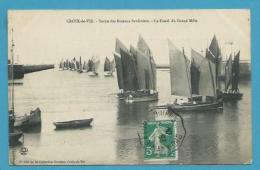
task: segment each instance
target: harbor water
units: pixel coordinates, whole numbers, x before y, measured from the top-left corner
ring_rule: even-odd
[[[143,138],[143,122],[147,120],[155,120],[155,115],[148,110],[153,106],[166,104],[171,100],[170,89],[170,79],[169,70],[157,70],[157,83],[159,94],[159,101],[155,102],[147,102],[127,104],[119,100],[116,94],[118,91],[116,73],[114,77],[105,77],[101,74],[96,77],[90,77],[85,73],[80,74],[73,71],[53,69],[34,73],[28,74],[21,80],[18,80],[23,83],[15,86],[15,112],[22,115],[38,107],[42,110],[42,127],[25,133],[23,143],[10,147],[9,152],[9,163],[19,165],[34,165],[41,164],[45,165],[64,164],[81,164],[85,165],[108,164],[175,164],[240,164],[251,163],[252,156],[251,117],[251,81],[246,81],[240,82],[239,86],[240,90],[244,95],[242,100],[235,102],[225,102],[223,111],[214,111],[191,113],[181,113],[187,133],[182,146],[178,148],[178,159],[175,161],[164,161],[150,162],[144,161],[144,151],[143,146],[138,134]],[[66,130],[56,130],[52,122],[80,119],[85,119],[88,118],[93,118],[92,127],[80,129]],[[26,154],[21,154],[21,148],[27,148]],[[177,132],[181,128],[180,123],[177,127]]]

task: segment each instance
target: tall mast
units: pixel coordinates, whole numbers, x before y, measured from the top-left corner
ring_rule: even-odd
[[[11,46],[11,75],[12,83],[11,92],[11,96],[12,100],[11,101],[12,103],[11,108],[13,116],[14,114],[14,48],[15,44],[14,46],[13,33],[13,27],[11,30],[12,35]]]

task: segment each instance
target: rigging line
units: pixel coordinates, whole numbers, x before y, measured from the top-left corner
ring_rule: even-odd
[[[167,107],[167,109],[177,116],[181,119],[182,126],[184,131],[184,134],[182,139],[179,145],[179,147],[182,146],[184,140],[186,136],[187,131],[186,130],[184,123],[184,120],[182,116],[178,113],[174,111],[171,107]]]
[[[184,52],[184,48],[183,50],[183,53],[185,62],[186,72],[187,79],[189,88],[189,95],[190,93],[189,97],[192,97],[192,92],[190,79],[189,72],[188,68],[189,70],[188,65],[188,60]]]

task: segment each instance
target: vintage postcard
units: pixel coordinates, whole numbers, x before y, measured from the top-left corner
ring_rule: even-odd
[[[213,9],[209,10],[8,10],[8,53],[9,129],[9,165],[107,165],[130,164],[252,164],[251,94],[250,10],[242,9],[226,10]]]

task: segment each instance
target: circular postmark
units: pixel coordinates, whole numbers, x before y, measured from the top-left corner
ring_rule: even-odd
[[[23,155],[27,155],[28,151],[28,148],[23,146],[20,148],[20,154]]]

